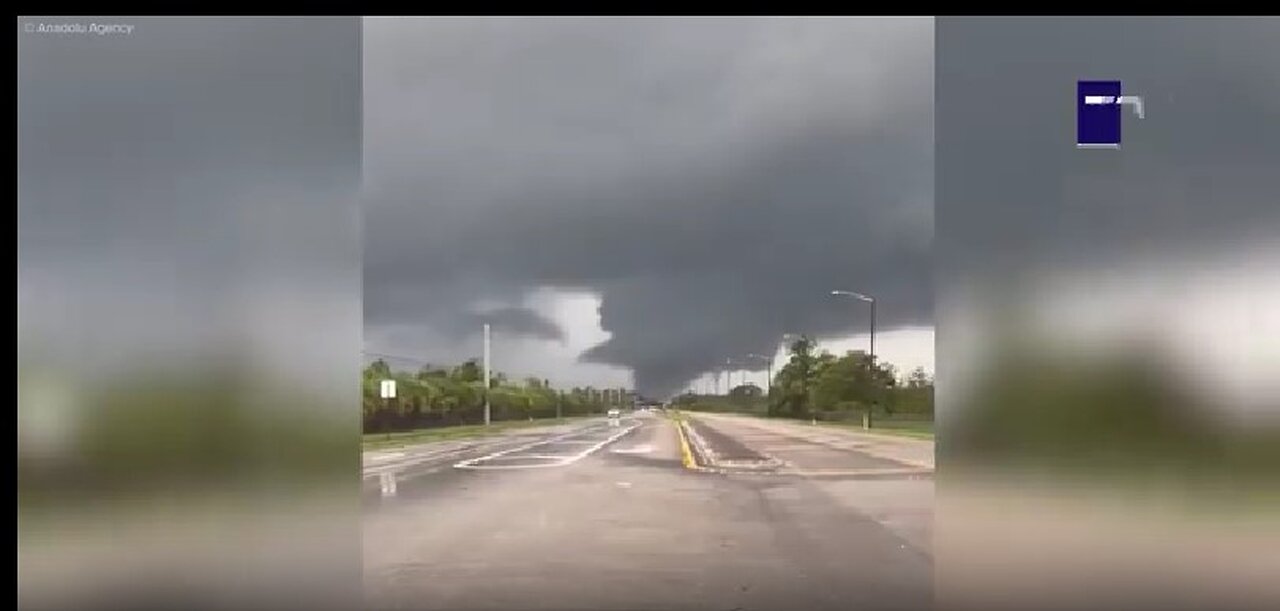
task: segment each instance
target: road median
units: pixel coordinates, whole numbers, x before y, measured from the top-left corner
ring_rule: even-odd
[[[677,413],[672,419],[678,431],[685,468],[704,472],[725,473],[768,473],[775,472],[786,464],[775,458],[763,455],[747,447],[737,440],[686,415]]]

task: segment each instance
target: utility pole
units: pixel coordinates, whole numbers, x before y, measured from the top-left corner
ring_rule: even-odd
[[[833,290],[830,295],[851,297],[870,304],[870,345],[868,365],[868,375],[874,392],[878,395],[878,385],[875,377],[876,373],[875,356],[875,323],[876,301],[874,297],[851,291]],[[863,427],[868,430],[871,426],[871,408],[867,409],[863,416]],[[876,398],[872,399],[872,406],[876,404]]]
[[[765,391],[767,397],[771,397],[771,393],[773,381],[772,370],[772,366],[773,358],[766,358],[766,380]]]
[[[773,358],[753,353],[748,355],[748,357],[764,361],[766,365],[766,373],[767,377],[766,381],[765,390],[766,397],[771,396],[772,380],[772,366]]]
[[[483,339],[484,345],[483,349],[484,359],[484,423],[487,427],[491,422],[491,413],[489,393],[490,389],[491,370],[490,335],[490,324],[485,323],[483,329]]]
[[[873,299],[870,300],[870,352],[869,356],[873,370],[874,372],[876,355],[875,352],[875,332],[876,310],[876,301]]]

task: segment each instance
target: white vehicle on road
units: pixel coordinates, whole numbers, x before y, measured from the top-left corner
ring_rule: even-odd
[[[620,423],[621,410],[616,408],[608,410],[607,414],[611,426],[618,426]]]

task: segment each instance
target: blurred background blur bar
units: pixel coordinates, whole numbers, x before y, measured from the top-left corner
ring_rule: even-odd
[[[361,176],[361,21],[354,18],[19,18],[18,23],[18,411],[19,607],[223,608],[349,608],[358,603],[360,557],[356,476],[359,466],[358,386],[361,317],[360,216],[356,198]]]
[[[936,224],[938,249],[937,393],[940,465],[936,533],[937,600],[943,609],[1054,608],[1280,608],[1280,329],[1280,20],[1212,18],[939,18],[936,23]],[[1111,78],[1144,99],[1145,119],[1125,116],[1123,150],[1079,150],[1075,143],[1076,82]]]

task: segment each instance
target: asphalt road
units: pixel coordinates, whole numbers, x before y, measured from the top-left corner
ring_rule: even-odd
[[[394,453],[366,455],[364,546],[366,598],[376,608],[547,610],[922,609],[932,602],[932,471],[898,455],[896,460],[860,451],[858,442],[830,443],[829,434],[800,424],[755,423],[732,418],[698,417],[686,430],[660,414],[623,418],[616,427],[600,419],[460,445],[428,444]],[[698,456],[693,469],[684,464],[682,443]]]

